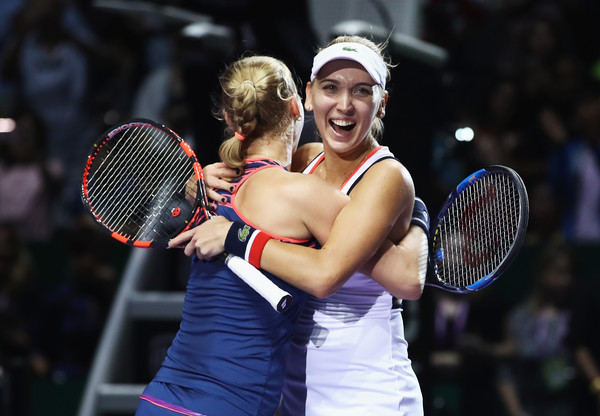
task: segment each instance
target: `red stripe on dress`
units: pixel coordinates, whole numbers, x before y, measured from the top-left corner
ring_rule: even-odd
[[[357,165],[355,169],[350,173],[346,179],[339,187],[339,189],[343,189],[343,188],[346,184],[361,167],[362,166],[378,151],[384,146],[378,146],[372,150],[363,160],[359,165]]]
[[[313,164],[312,168],[306,173],[311,175],[320,164],[324,159],[325,156],[323,152],[316,158],[318,159],[312,162]]]
[[[174,412],[177,413],[189,416],[206,416],[206,415],[199,413],[191,411],[180,406],[174,405],[159,399],[149,396],[145,394],[140,395],[140,399],[145,400],[152,404],[156,406],[161,407]]]

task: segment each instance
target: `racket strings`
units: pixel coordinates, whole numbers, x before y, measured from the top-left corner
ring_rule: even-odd
[[[166,237],[173,232],[172,228],[180,225],[178,221],[173,221],[170,215],[165,215],[165,207],[193,209],[192,202],[186,201],[186,185],[193,173],[193,161],[185,153],[175,138],[153,126],[141,124],[117,133],[120,137],[109,140],[100,148],[96,156],[99,166],[90,173],[87,181],[88,197],[97,217],[111,229],[128,238],[138,241],[148,241],[162,235]],[[188,218],[192,215],[188,213],[182,217]],[[131,159],[131,153],[137,156]],[[95,195],[99,196],[96,202]],[[170,222],[170,226],[164,225]]]
[[[138,154],[139,150],[148,144],[150,130],[141,135],[139,127],[125,130],[120,140],[111,139],[114,144],[112,153],[106,153],[102,168],[97,169],[100,173],[96,195],[101,195],[101,191],[105,195],[104,204],[97,207],[98,214],[106,224],[111,224],[113,229],[129,236],[141,226],[138,219],[139,215],[136,215],[135,208],[144,197],[144,193],[139,192],[140,184],[137,180],[140,175],[140,170],[145,168],[139,162],[143,158],[137,157],[138,164],[134,166],[130,163],[131,154]],[[134,222],[130,224],[125,233],[124,225],[127,218],[134,218]]]
[[[118,192],[117,188],[110,185],[113,183],[123,183],[122,179],[125,173],[123,170],[115,169],[111,166],[120,166],[124,157],[130,152],[131,146],[126,147],[129,141],[125,140],[119,141],[105,141],[99,148],[94,158],[94,163],[99,165],[95,169],[91,170],[88,176],[87,182],[88,186],[88,190],[92,191],[90,195],[96,195],[102,193],[109,196],[108,200],[113,198],[114,193]],[[106,207],[103,205],[98,204],[94,206],[98,211]],[[108,173],[116,172],[116,176],[113,180]]]
[[[103,205],[96,207],[99,216],[115,230],[130,237],[135,230],[140,228],[139,218],[134,209],[144,197],[144,193],[139,191],[141,186],[138,180],[139,170],[145,168],[140,163],[141,157],[137,157],[137,162],[135,166],[131,164],[129,155],[138,153],[140,149],[147,145],[147,141],[150,131],[140,134],[139,126],[125,130],[120,140],[111,139],[114,144],[113,152],[105,154],[109,164],[104,161],[102,168],[97,171],[101,173],[98,183],[97,196],[103,191],[106,198]],[[135,218],[126,231],[124,227],[125,218]]]
[[[446,215],[439,225],[435,235],[433,252],[436,266],[436,273],[442,282],[457,287],[465,287],[471,285],[492,274],[500,265],[511,249],[518,231],[520,210],[519,192],[515,184],[506,175],[490,174],[466,188],[458,197],[456,203],[450,207]]]
[[[147,240],[151,238],[147,233],[151,235],[161,229],[165,218],[161,215],[165,212],[170,213],[174,208],[179,206],[185,197],[184,185],[182,187],[182,179],[189,163],[180,163],[188,160],[176,157],[182,153],[173,151],[173,146],[179,146],[168,135],[156,130],[156,135],[152,138],[156,141],[160,140],[158,148],[150,151],[148,156],[151,175],[147,176],[147,185],[144,189],[146,192],[143,199],[144,212],[140,213],[141,226],[138,233],[134,236],[135,240]],[[164,210],[172,205],[171,210]]]
[[[148,166],[144,166],[144,169],[148,168],[151,174],[144,178],[146,181],[142,200],[135,203],[144,209],[138,213],[140,227],[138,233],[134,235],[133,239],[144,241],[151,239],[153,234],[160,233],[159,229],[164,231],[164,223],[170,213],[175,207],[179,207],[186,194],[180,190],[184,189],[182,182],[186,168],[190,168],[187,158],[181,159],[181,152],[176,152],[178,144],[167,134],[156,130],[152,140],[158,144],[155,149],[150,150],[148,156]],[[167,217],[163,216],[166,211]]]

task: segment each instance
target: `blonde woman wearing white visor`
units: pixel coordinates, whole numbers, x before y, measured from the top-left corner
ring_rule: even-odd
[[[392,293],[401,298],[415,298],[414,294],[398,293],[391,273],[389,280],[378,282],[357,271],[331,297],[314,298],[303,314],[297,329],[288,358],[282,405],[279,416],[364,415],[423,415],[421,390],[408,357],[408,346],[404,336],[401,308],[392,309]],[[373,237],[361,240],[363,249],[370,250],[378,245],[374,241],[388,226],[390,239],[397,242],[404,231],[412,209],[403,199],[413,185],[398,174],[403,169],[387,148],[378,146],[376,139],[383,129],[382,124],[388,95],[385,89],[388,70],[379,48],[370,42],[357,37],[342,37],[335,40],[315,56],[310,82],[306,89],[306,109],[313,112],[322,143],[301,146],[294,159],[294,166],[308,165],[304,172],[318,175],[351,196],[351,201],[337,218],[335,226],[342,232],[338,237],[333,231],[325,247],[332,243],[332,238],[351,238],[349,230],[359,236],[369,235],[369,229]],[[322,264],[314,267],[328,267]]]

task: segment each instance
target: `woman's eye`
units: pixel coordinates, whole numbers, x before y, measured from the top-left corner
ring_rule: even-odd
[[[372,91],[369,89],[364,87],[360,87],[355,89],[355,95],[363,97],[371,95]]]

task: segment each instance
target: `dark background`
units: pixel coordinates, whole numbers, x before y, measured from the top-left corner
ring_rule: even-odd
[[[394,1],[323,2],[231,1],[153,1],[148,4],[184,9],[184,18],[164,8],[157,13],[111,9],[89,0],[2,0],[0,7],[0,119],[4,120],[0,127],[0,415],[75,414],[100,335],[130,251],[103,235],[83,210],[78,193],[85,154],[98,134],[120,121],[141,116],[165,123],[193,144],[202,165],[215,161],[224,129],[212,115],[212,98],[218,89],[217,76],[224,66],[247,50],[282,58],[292,69],[303,92],[315,51],[336,31],[325,24],[335,16],[365,19],[385,33],[402,30],[395,21],[399,14]],[[428,415],[510,414],[496,389],[500,380],[511,380],[518,386],[530,377],[505,371],[505,362],[489,352],[507,340],[505,329],[513,312],[521,303],[536,304],[539,295],[536,290],[546,251],[558,246],[569,251],[569,283],[561,292],[571,296],[551,310],[570,319],[594,292],[587,288],[599,278],[594,264],[600,250],[598,171],[600,164],[600,57],[597,28],[600,23],[600,3],[593,0],[506,0],[497,2],[424,0],[416,10],[418,38],[447,52],[446,61],[424,61],[396,44],[387,49],[393,64],[383,141],[408,168],[431,213],[435,213],[454,184],[471,172],[491,164],[505,164],[519,171],[527,186],[531,207],[528,236],[518,259],[500,280],[482,293],[443,300],[438,289],[426,288],[421,300],[404,303],[409,352],[423,389]],[[591,332],[580,319],[576,329],[556,337],[565,367],[565,387],[531,393],[534,409],[538,402],[556,403],[562,414],[599,414],[573,357],[574,349]],[[143,383],[152,375],[142,334],[177,330],[162,324],[141,328],[136,372]],[[446,317],[452,336],[439,342],[439,306],[449,302],[465,314]],[[554,358],[541,353],[523,358],[519,349],[507,358],[540,371]],[[195,15],[211,22],[203,36],[192,36],[185,30]],[[462,126],[474,129],[474,140],[460,143],[453,135]],[[309,118],[303,134],[303,141],[317,140]],[[588,212],[588,227],[576,227],[579,212]],[[176,280],[169,289],[181,290],[184,283]],[[583,410],[575,406],[589,400],[593,405]],[[582,315],[593,322],[593,307]],[[532,409],[530,414],[550,414]],[[440,364],[440,356],[452,361]]]

